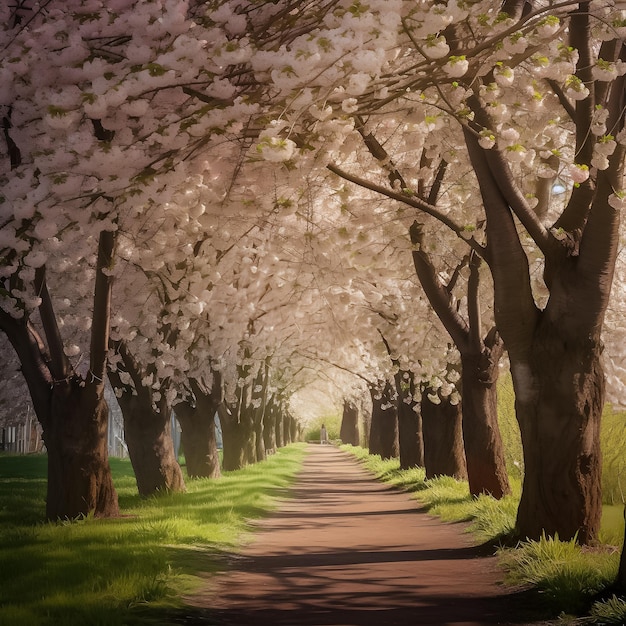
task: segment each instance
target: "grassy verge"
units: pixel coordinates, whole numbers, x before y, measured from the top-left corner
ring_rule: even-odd
[[[534,589],[536,599],[550,616],[560,615],[559,623],[594,624],[626,624],[626,602],[608,593],[617,572],[620,543],[623,536],[623,507],[605,506],[601,538],[616,544],[605,543],[593,549],[580,547],[573,542],[564,542],[547,538],[537,542],[522,542],[514,548],[500,547],[498,553],[509,584],[518,587]],[[377,455],[370,455],[365,448],[342,445],[342,449],[355,456],[379,479],[409,491],[430,513],[450,522],[466,522],[468,532],[473,533],[478,543],[491,543],[498,546],[499,539],[509,536],[514,527],[520,491],[519,479],[512,478],[513,495],[497,500],[488,496],[470,497],[467,482],[444,477],[426,480],[423,469],[400,470],[398,459],[383,460]]]
[[[111,520],[84,519],[69,523],[44,523],[46,462],[44,457],[0,457],[0,625],[116,626],[144,623],[152,616],[180,606],[179,596],[199,586],[201,573],[220,569],[220,556],[244,540],[249,520],[265,515],[292,482],[304,456],[305,445],[296,444],[283,449],[263,462],[236,472],[226,473],[221,479],[187,481],[188,493],[164,495],[144,500],[138,497],[130,462],[112,458],[112,469],[124,517]]]

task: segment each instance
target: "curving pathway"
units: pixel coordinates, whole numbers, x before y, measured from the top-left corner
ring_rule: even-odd
[[[251,543],[233,559],[229,571],[212,580],[205,593],[187,599],[188,605],[204,610],[204,623],[233,626],[346,626],[531,624],[523,596],[503,587],[495,558],[472,544],[462,525],[443,523],[419,509],[419,504],[407,494],[389,487],[374,479],[354,458],[332,446],[310,445],[301,473],[290,494],[276,513],[258,524]]]

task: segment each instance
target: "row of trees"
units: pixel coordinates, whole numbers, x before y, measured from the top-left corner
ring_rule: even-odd
[[[404,459],[419,463],[419,404],[424,434],[447,411],[460,416],[470,491],[501,496],[509,491],[495,409],[496,378],[504,354],[510,363],[524,453],[524,485],[516,526],[521,537],[538,538],[544,533],[591,543],[597,536],[600,518],[600,417],[605,398],[601,332],[610,301],[619,315],[624,282],[613,280],[619,251],[624,171],[625,14],[610,1],[547,4],[521,0],[476,3],[334,0],[303,2],[91,1],[20,2],[0,9],[3,24],[0,99],[5,147],[1,168],[0,239],[0,327],[16,350],[49,451],[48,516],[65,517],[92,510],[101,515],[115,515],[117,506],[106,459],[104,381],[109,374],[129,423],[126,430],[137,459],[148,459],[173,406],[191,433],[199,406],[206,416],[219,410],[225,436],[240,443],[225,449],[225,467],[232,468],[272,447],[279,413],[316,379],[328,381],[328,394],[350,400],[370,389],[372,400],[371,449],[385,451],[397,441]],[[180,486],[166,453],[140,482],[148,493],[167,465],[165,489]],[[385,416],[400,398],[399,435]],[[211,464],[212,452],[201,449],[198,457]]]

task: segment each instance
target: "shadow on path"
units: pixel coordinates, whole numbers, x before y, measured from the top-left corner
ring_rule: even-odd
[[[188,607],[171,617],[169,624],[212,624],[226,626],[342,626],[540,624],[532,619],[532,597],[525,593],[515,593],[501,584],[502,575],[493,556],[485,556],[485,548],[471,545],[463,525],[443,523],[424,512],[410,496],[377,482],[349,455],[331,446],[311,446],[302,470],[290,495],[275,514],[255,525],[252,541],[239,555],[232,555],[228,572],[209,579],[202,593],[186,599]]]

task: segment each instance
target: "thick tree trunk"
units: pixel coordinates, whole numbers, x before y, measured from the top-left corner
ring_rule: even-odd
[[[128,447],[129,456],[135,473],[139,494],[144,497],[165,492],[185,491],[185,485],[183,475],[175,454],[171,431],[171,406],[166,402],[164,394],[157,408],[153,407],[151,394],[142,389],[135,395],[124,392],[118,400],[124,417],[125,440]]]
[[[398,401],[397,409],[398,413],[398,432],[399,446],[400,468],[405,469],[416,467],[424,467],[424,448],[421,411],[419,405],[414,399],[415,390],[412,373],[399,371],[395,378]]]
[[[383,459],[397,458],[399,455],[398,432],[398,415],[395,400],[392,399],[393,389],[388,382],[383,389],[382,393],[373,389],[370,391],[372,399],[372,413],[370,433],[370,443],[369,450],[371,454],[378,454]]]
[[[174,409],[182,430],[181,437],[188,475],[193,478],[217,478],[221,475],[219,455],[217,444],[215,417],[217,406],[209,400],[205,400],[201,397],[196,396],[196,400],[194,405],[187,401],[177,404]]]
[[[497,399],[498,359],[493,360],[486,353],[479,355],[461,354],[462,370],[462,424],[466,463],[470,493],[474,496],[487,493],[497,499],[511,493],[504,455],[504,451],[498,422]]]
[[[517,531],[522,538],[539,539],[543,533],[566,540],[576,537],[583,544],[595,540],[599,529],[601,512],[601,454],[599,433],[605,386],[600,357],[601,348],[599,342],[593,345],[583,337],[567,341],[558,327],[546,323],[544,317],[540,330],[536,333],[531,362],[512,362],[511,367],[516,397],[516,409],[523,443],[525,471],[522,494],[517,517]]]
[[[354,404],[347,400],[344,401],[342,420],[340,428],[340,438],[343,443],[355,446],[359,446],[359,427],[358,423],[359,417],[359,413],[357,408]]]
[[[247,433],[243,424],[237,420],[236,416],[232,415],[224,405],[221,405],[219,409],[219,417],[222,428],[223,448],[223,471],[231,471],[241,469],[246,465],[245,446],[246,445]]]
[[[460,480],[466,479],[467,475],[462,433],[462,414],[460,405],[452,405],[447,398],[442,398],[440,404],[435,404],[428,399],[428,391],[424,391],[422,395],[421,408],[423,424],[424,448],[426,479],[442,475],[452,476]]]
[[[97,517],[113,517],[119,514],[118,499],[113,483],[108,458],[107,438],[108,416],[108,406],[102,395],[91,386],[82,387],[77,378],[55,386],[51,393],[50,411],[44,425],[43,436],[46,445],[48,458],[48,476],[46,506],[46,516],[48,520],[71,519],[92,513]]]

